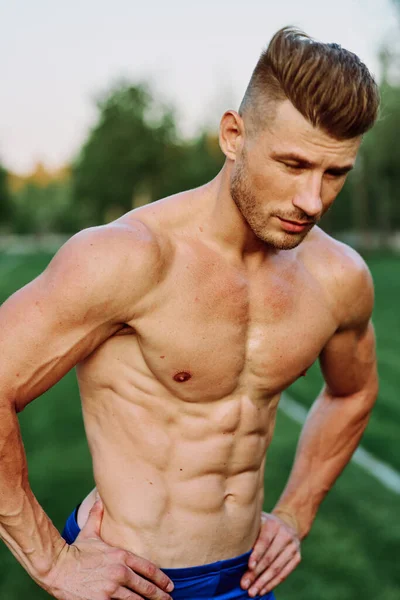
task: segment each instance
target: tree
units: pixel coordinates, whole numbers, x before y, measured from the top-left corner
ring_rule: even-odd
[[[98,101],[99,118],[82,149],[73,169],[73,183],[74,213],[81,227],[106,222],[133,208],[169,195],[201,185],[213,178],[221,167],[223,159],[216,136],[204,131],[195,140],[182,140],[178,137],[173,108],[164,106],[155,100],[147,86],[124,83],[113,88]]]
[[[154,187],[154,178],[165,168],[165,158],[176,137],[174,119],[172,110],[156,102],[146,86],[123,83],[113,88],[98,101],[99,119],[89,136],[73,168],[73,194],[76,211],[85,225],[104,223],[109,212],[120,213],[131,210],[134,196]]]
[[[67,233],[73,233],[76,229],[76,222],[74,218],[74,213],[71,209],[70,200],[70,186],[68,181],[52,181],[45,185],[39,185],[32,182],[27,183],[13,195],[13,219],[12,223],[14,232],[20,234],[24,234],[33,233],[38,234],[58,232]]]
[[[195,140],[182,141],[170,146],[164,156],[164,165],[153,181],[153,198],[159,198],[200,186],[214,178],[223,165],[224,157],[219,147],[218,136],[203,130]]]
[[[4,226],[9,224],[12,218],[12,206],[11,197],[8,184],[8,174],[5,168],[0,164],[0,226]]]
[[[396,81],[392,82],[389,77],[391,62],[396,60],[396,53],[387,51],[385,47],[380,54],[383,80],[380,87],[381,97],[381,114],[373,129],[367,135],[361,149],[361,154],[363,165],[364,186],[368,193],[371,218],[371,222],[380,233],[382,245],[386,245],[388,241],[388,235],[395,230],[400,228],[400,173],[399,169],[400,161],[400,142],[399,138],[400,124],[400,88]]]

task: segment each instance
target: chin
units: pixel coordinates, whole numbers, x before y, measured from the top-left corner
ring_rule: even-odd
[[[259,232],[253,231],[263,242],[278,250],[288,250],[293,249],[299,245],[303,241],[307,234],[294,234],[271,232]]]

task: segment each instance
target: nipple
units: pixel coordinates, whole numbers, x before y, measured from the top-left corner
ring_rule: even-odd
[[[305,377],[307,373],[307,369],[303,371],[300,376],[303,377]]]
[[[179,372],[172,378],[177,382],[184,382],[188,381],[191,377],[191,376],[192,375],[187,372]]]

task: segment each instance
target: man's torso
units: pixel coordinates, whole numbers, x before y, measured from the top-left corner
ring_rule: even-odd
[[[102,345],[79,366],[78,373],[86,429],[93,458],[96,484],[105,505],[102,535],[109,543],[127,548],[166,568],[190,566],[232,557],[249,550],[257,535],[262,504],[265,455],[272,438],[279,395],[311,366],[337,327],[337,303],[317,253],[326,254],[335,243],[318,229],[296,250],[252,257],[239,261],[210,242],[202,230],[200,217],[196,220],[188,209],[186,222],[184,199],[178,199],[146,207],[125,217],[126,222],[134,218],[145,224],[159,239],[164,261],[158,280],[136,306],[132,321]]]

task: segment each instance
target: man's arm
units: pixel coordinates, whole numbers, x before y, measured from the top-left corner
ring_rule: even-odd
[[[336,332],[326,345],[320,356],[321,369],[325,380],[325,386],[310,411],[301,434],[292,470],[284,491],[261,533],[251,558],[258,562],[252,573],[246,575],[254,585],[249,589],[265,594],[285,579],[300,561],[299,543],[309,532],[321,502],[351,458],[361,439],[377,397],[378,385],[375,351],[375,340],[371,317],[373,305],[373,286],[367,267],[357,255],[351,253],[344,280],[343,272],[337,279],[338,301],[335,309],[338,316],[338,326]]]
[[[66,544],[38,503],[30,488],[25,455],[16,413],[52,386],[72,368],[131,319],[137,305],[157,279],[161,259],[157,243],[139,221],[135,227],[115,225],[82,232],[70,240],[59,252],[42,275],[10,297],[0,308],[0,342],[2,350],[0,369],[0,535],[15,556],[36,581],[53,594],[50,583],[56,564],[58,580],[60,559],[63,565],[72,560],[73,553],[66,552]],[[79,582],[76,582],[77,595],[69,594],[68,599],[80,598]],[[157,574],[155,579],[165,587],[168,582]],[[153,598],[168,598],[160,590]],[[60,589],[57,597],[64,598],[65,591]],[[104,590],[100,590],[103,596],[92,594],[90,598],[104,597]],[[129,574],[127,569],[124,576],[129,583]],[[97,552],[106,551],[97,544]]]
[[[349,274],[353,280],[346,291],[341,292],[346,295],[342,300],[342,313],[337,331],[325,346],[320,356],[320,365],[325,381],[324,387],[311,409],[301,434],[293,468],[286,487],[273,513],[292,518],[302,539],[308,534],[321,502],[351,458],[360,441],[366,427],[378,394],[378,379],[376,362],[374,329],[371,320],[373,304],[373,283],[365,265],[359,262]]]

